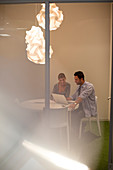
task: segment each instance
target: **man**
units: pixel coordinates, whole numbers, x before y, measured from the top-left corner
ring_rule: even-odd
[[[74,78],[75,82],[78,86],[78,87],[74,94],[69,98],[67,98],[68,100],[73,99],[71,100],[75,100],[75,103],[72,104],[68,107],[71,108],[73,110],[72,113],[72,127],[77,126],[75,127],[77,131],[79,130],[80,122],[81,118],[86,117],[96,116],[97,114],[97,107],[96,103],[95,92],[93,84],[90,83],[85,81],[84,79],[84,75],[82,71],[79,71],[74,73]],[[74,109],[77,104],[79,104],[79,108],[75,110]]]

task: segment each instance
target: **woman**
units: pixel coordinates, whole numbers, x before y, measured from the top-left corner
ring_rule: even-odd
[[[58,76],[58,81],[60,81],[56,84],[54,86],[52,93],[59,94],[61,94],[65,96],[66,98],[69,97],[70,93],[70,84],[66,82],[66,77],[64,73],[60,73]]]

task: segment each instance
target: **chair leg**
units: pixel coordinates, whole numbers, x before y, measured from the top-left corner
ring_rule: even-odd
[[[79,140],[81,138],[82,126],[82,119],[80,122],[79,135]]]
[[[100,137],[101,136],[101,132],[99,119],[97,117],[97,124]]]
[[[92,130],[91,121],[90,117],[89,119],[89,123],[90,131]]]
[[[70,150],[70,138],[69,131],[69,127],[67,127],[67,146],[69,152]]]
[[[71,111],[69,111],[69,128],[71,134]]]

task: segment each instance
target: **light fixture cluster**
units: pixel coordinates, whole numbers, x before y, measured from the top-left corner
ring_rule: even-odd
[[[26,37],[25,37],[27,45],[27,56],[29,60],[37,64],[39,63],[41,64],[45,64],[45,40],[43,34],[43,32],[42,32],[40,27],[32,26],[31,30],[30,31],[26,31]],[[52,55],[53,51],[50,45],[50,59],[51,57],[51,53]]]
[[[25,42],[27,43],[27,49],[26,47],[27,53],[27,58],[31,61],[37,64],[45,64],[45,40],[43,34],[43,33],[40,27],[32,26],[31,30],[27,31],[26,32]],[[52,30],[56,30],[61,24],[63,20],[63,16],[62,11],[59,11],[59,9],[56,5],[55,3],[51,4],[50,5],[50,31]],[[44,30],[45,28],[45,4],[42,4],[42,8],[39,13],[36,17],[39,24]],[[50,45],[50,57],[49,55],[50,59],[53,52],[53,51]]]
[[[50,32],[51,30],[55,30],[59,27],[60,27],[61,24],[63,20],[63,16],[62,11],[59,10],[59,6],[58,8],[55,3],[51,3],[53,4],[50,4]],[[44,29],[45,29],[45,4],[42,4],[42,10],[41,8],[40,12],[36,17],[38,21],[40,26]]]

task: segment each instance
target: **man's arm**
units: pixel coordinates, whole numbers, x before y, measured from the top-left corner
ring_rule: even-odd
[[[74,110],[77,104],[80,104],[78,103],[82,102],[83,99],[80,97],[78,97],[76,101],[75,99],[75,103],[69,105],[69,108],[72,108]]]
[[[80,93],[79,97],[83,99],[88,98],[86,97],[90,96],[94,89],[93,85],[91,84],[86,87],[88,88],[86,88]]]
[[[93,89],[93,85],[88,86],[82,93],[81,91],[81,93],[77,99],[76,98],[75,103],[72,104],[68,107],[74,109],[75,109],[76,105],[82,102],[82,100],[89,96],[90,96],[90,95],[92,92],[94,88]]]

